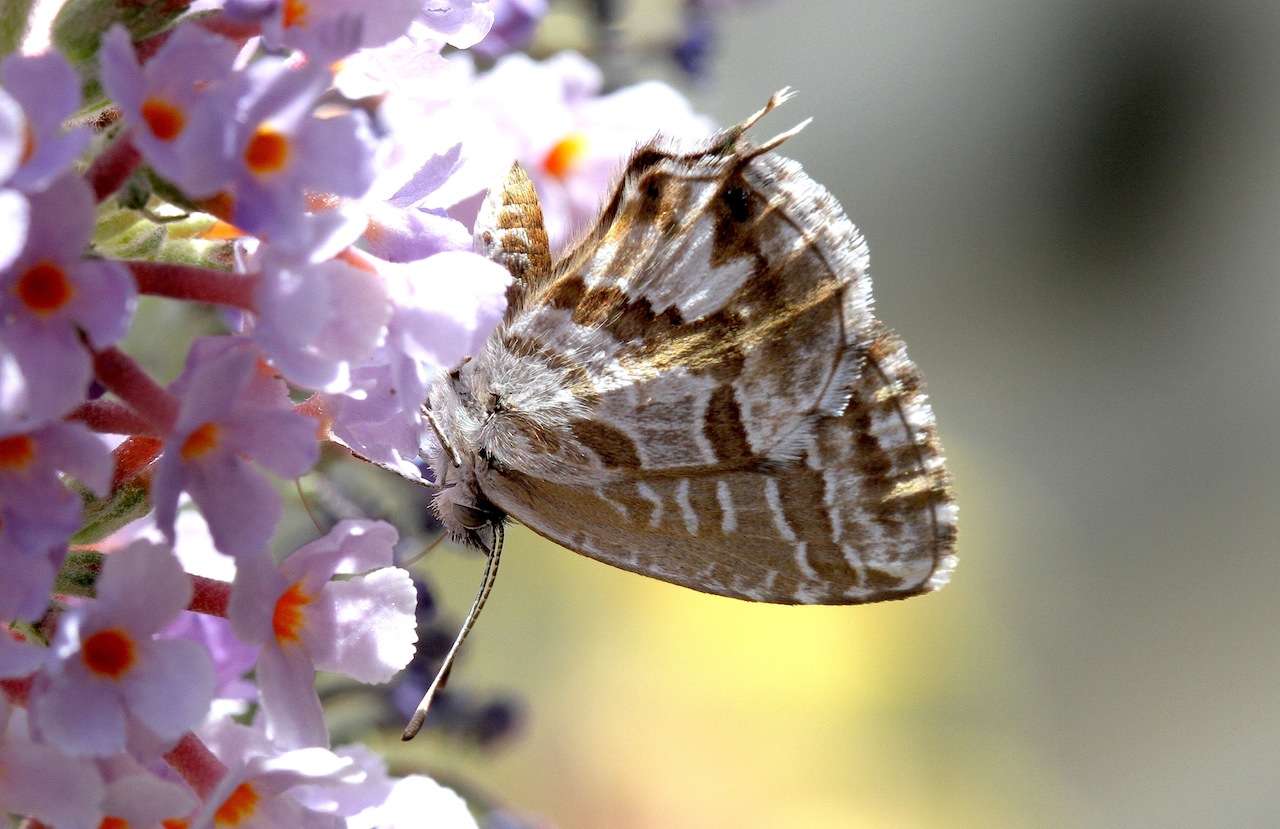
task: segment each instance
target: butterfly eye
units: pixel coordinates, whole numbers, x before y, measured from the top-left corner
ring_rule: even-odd
[[[452,506],[453,515],[458,524],[469,530],[477,530],[487,526],[491,523],[489,515],[482,509],[468,505],[455,502]]]

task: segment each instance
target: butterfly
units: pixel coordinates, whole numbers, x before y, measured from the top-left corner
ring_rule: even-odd
[[[438,440],[424,448],[441,485],[433,505],[451,537],[489,551],[493,569],[508,517],[576,552],[630,571],[705,592],[754,601],[793,604],[851,604],[904,598],[942,587],[955,565],[956,505],[919,373],[898,338],[873,316],[867,245],[832,195],[774,150],[808,122],[755,146],[743,134],[789,95],[785,89],[752,117],[689,149],[656,139],[633,152],[594,226],[553,263],[534,185],[517,163],[489,194],[477,220],[474,249],[506,267],[513,277],[505,317],[481,351],[437,377],[424,410]],[[455,650],[493,584],[490,571]]]

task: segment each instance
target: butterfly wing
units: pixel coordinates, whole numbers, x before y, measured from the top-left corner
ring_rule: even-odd
[[[568,548],[622,568],[711,593],[767,602],[846,604],[902,598],[942,586],[954,565],[955,511],[928,409],[920,396],[918,374],[904,360],[898,340],[883,330],[869,346],[866,367],[842,415],[819,418],[811,440],[796,460],[763,470],[729,469],[715,465],[657,472],[637,470],[591,487],[511,471],[486,477],[482,482],[489,499],[530,528]]]
[[[484,493],[497,507],[554,541],[608,563],[707,592],[782,603],[854,603],[909,596],[943,584],[953,562],[954,506],[918,374],[898,341],[872,317],[865,243],[833,198],[789,160],[741,144],[739,127],[692,153],[674,153],[652,144],[636,152],[595,228],[549,273],[525,279],[519,306],[489,344],[480,373],[498,380],[488,391],[504,401],[484,446],[491,463],[478,478]],[[552,378],[564,397],[555,419],[528,402],[549,397],[533,378]]]

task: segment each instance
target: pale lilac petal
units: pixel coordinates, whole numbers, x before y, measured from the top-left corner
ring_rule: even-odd
[[[258,554],[239,559],[228,609],[228,617],[237,636],[246,643],[252,645],[260,645],[274,639],[272,621],[278,599],[290,585],[265,549]]]
[[[320,598],[330,604],[338,624],[334,650],[323,661],[316,655],[317,669],[341,673],[366,683],[386,683],[413,658],[417,639],[415,614],[416,591],[407,572],[399,568],[387,567],[368,574],[330,583]]]
[[[36,325],[26,318],[8,320],[0,332],[0,430],[10,433],[32,430],[62,416],[83,401],[92,375],[91,359],[71,328]]]
[[[25,147],[25,126],[26,120],[19,102],[4,89],[0,88],[0,182],[7,182],[12,176],[21,162]]]
[[[53,748],[9,735],[0,744],[0,809],[7,812],[30,815],[57,829],[91,829],[98,826],[104,816],[100,806],[104,789],[102,778],[92,760],[69,758]]]
[[[247,341],[237,337],[215,338],[203,338],[194,345],[188,357],[188,368],[172,388],[183,396],[177,427],[177,431],[184,435],[204,423],[221,421],[235,404],[239,390],[244,388],[255,371],[257,353]],[[197,345],[207,346],[202,350],[197,351]]]
[[[173,539],[178,509],[179,498],[186,485],[187,469],[177,451],[165,451],[157,461],[152,479],[151,496],[155,526],[168,538]]]
[[[29,556],[36,556],[66,544],[67,540],[81,525],[82,501],[58,479],[54,470],[45,469],[46,475],[30,476],[16,480],[7,480],[0,478],[0,537],[18,551]]]
[[[114,461],[103,439],[79,423],[65,423],[45,432],[41,447],[53,467],[70,475],[101,498],[108,493],[114,469]]]
[[[315,690],[315,668],[309,656],[301,647],[291,646],[283,648],[273,641],[263,646],[257,665],[256,673],[268,734],[275,744],[284,748],[300,748],[310,746],[328,746],[329,740],[323,710]]]
[[[33,263],[45,258],[64,264],[80,260],[85,245],[92,237],[95,218],[96,202],[90,187],[82,177],[67,173],[46,186],[41,192],[30,195],[34,225],[24,257],[26,262]]]
[[[64,129],[65,122],[80,106],[81,88],[80,79],[65,58],[56,51],[33,56],[11,55],[0,64],[0,83],[21,102],[25,111],[30,148],[22,166],[10,181],[13,186],[28,192],[40,190],[65,171],[88,144],[91,136],[85,126]]]
[[[413,475],[420,442],[421,416],[417,406],[405,407],[406,399],[425,399],[425,388],[405,390],[396,385],[391,366],[381,365],[360,368],[353,372],[353,387],[347,394],[326,396],[326,404],[333,417],[330,429],[339,442],[371,460],[393,467],[403,475]]]
[[[76,265],[70,274],[75,283],[76,296],[67,307],[68,313],[73,317],[95,347],[101,348],[116,342],[127,332],[137,301],[136,283],[128,271],[117,262],[101,260],[86,260]]]
[[[443,4],[428,4],[418,15],[416,24],[427,30],[428,35],[419,34],[418,37],[435,36],[451,45],[461,49],[469,48],[483,39],[490,29],[494,20],[494,11],[486,0],[451,0]]]
[[[307,184],[318,191],[357,199],[367,192],[376,174],[371,150],[375,142],[368,119],[363,112],[357,110],[349,114],[328,118],[313,118],[305,121],[297,136],[299,154],[314,158],[317,162],[309,172]]]
[[[186,818],[199,803],[190,790],[175,783],[158,778],[149,773],[140,772],[115,779],[107,785],[106,794],[102,801],[105,814],[125,821],[128,827],[142,829],[160,824],[164,820]]]
[[[347,574],[365,572],[394,564],[394,546],[398,540],[398,533],[392,525],[382,521],[347,519],[338,522],[326,535],[297,549],[283,560],[281,569],[287,579],[295,581],[307,573],[320,572],[323,583],[336,573]]]
[[[492,27],[483,40],[472,47],[472,51],[491,59],[523,48],[531,42],[538,26],[548,9],[547,0],[493,0],[495,19]]]
[[[57,746],[66,753],[75,756],[108,756],[124,750],[126,717],[123,703],[114,685],[81,681],[61,681],[34,688],[29,706],[34,726],[43,742]],[[84,675],[82,670],[74,673]]]
[[[442,252],[469,250],[471,246],[471,234],[463,224],[450,216],[444,210],[411,207],[402,209],[371,205],[369,211],[371,222],[370,229],[365,238],[370,253],[380,259],[395,263],[415,262]]]
[[[421,825],[423,815],[430,814],[432,826],[436,829],[477,829],[477,824],[463,799],[454,791],[423,775],[411,775],[397,781],[379,812],[376,825],[377,829],[412,829]]]
[[[237,456],[227,456],[191,469],[186,488],[206,519],[217,550],[237,558],[258,553],[266,547],[283,513],[283,499],[268,480],[250,464]]]
[[[19,254],[26,242],[30,223],[31,206],[26,196],[14,190],[0,189],[0,269],[9,267]]]
[[[492,331],[500,321],[506,309],[506,290],[512,279],[506,269],[480,256],[467,252],[444,252],[413,265],[414,291],[432,301],[401,308],[405,337],[403,345],[407,354],[422,362],[439,367],[452,366],[464,357],[477,354]]]
[[[301,785],[291,789],[290,794],[309,808],[348,817],[348,829],[366,825],[371,829],[375,824],[362,824],[351,821],[351,817],[375,808],[385,801],[395,781],[389,775],[385,759],[366,745],[354,742],[332,750],[335,755],[350,759],[363,776],[339,786]]]
[[[340,391],[349,386],[350,365],[368,357],[382,338],[392,310],[384,283],[377,275],[338,260],[313,264],[276,257],[264,257],[261,262],[262,278],[255,302],[258,309],[253,335],[267,357],[291,381],[307,388]]]
[[[318,425],[314,418],[288,410],[256,410],[228,421],[241,451],[251,455],[258,464],[285,478],[296,478],[310,470],[319,458]]]
[[[113,101],[128,113],[139,108],[145,97],[145,82],[133,48],[130,34],[122,24],[114,24],[102,35],[99,46],[99,74],[102,85]]]
[[[143,660],[122,685],[125,699],[132,716],[161,739],[174,740],[203,721],[212,702],[215,684],[214,668],[207,652],[197,643],[187,640],[156,640],[149,643]]]
[[[96,620],[110,619],[109,625],[124,625],[132,634],[147,635],[157,632],[179,615],[190,603],[193,590],[191,579],[168,547],[141,540],[108,556],[96,585],[98,604],[88,612]],[[139,585],[146,585],[146,601],[138,601]]]
[[[8,631],[0,629],[0,678],[14,678],[27,676],[45,663],[49,656],[49,649],[26,641],[20,641],[13,638]]]
[[[65,552],[65,543],[44,552],[28,552],[17,550],[10,538],[10,529],[7,525],[0,529],[0,572],[4,572],[4,578],[0,580],[0,619],[18,619],[34,621],[40,617],[47,607],[56,572]]]
[[[220,700],[257,700],[257,687],[245,677],[253,668],[258,658],[259,648],[245,644],[235,633],[228,619],[192,612],[185,612],[161,633],[165,638],[186,639],[197,643],[212,657],[215,674],[215,697]]]
[[[439,189],[460,167],[462,144],[458,143],[442,153],[431,156],[387,202],[392,207],[405,208],[414,206]]]
[[[300,785],[332,784],[343,784],[361,779],[364,773],[352,759],[338,755],[328,749],[320,747],[304,747],[270,756],[254,757],[248,764],[266,792],[282,793]]]

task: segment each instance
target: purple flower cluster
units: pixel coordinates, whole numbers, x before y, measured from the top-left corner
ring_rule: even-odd
[[[670,87],[646,83],[602,96],[599,71],[568,53],[541,63],[508,51],[527,41],[546,4],[538,0],[227,0],[153,6],[170,16],[140,35],[120,22],[90,33],[63,19],[54,30],[100,46],[79,73],[55,50],[0,61],[0,625],[0,809],[58,829],[113,827],[372,827],[477,825],[458,796],[423,777],[392,778],[377,757],[359,745],[334,751],[314,681],[317,670],[385,684],[414,658],[416,588],[397,560],[398,532],[384,521],[350,518],[285,556],[269,551],[285,510],[278,483],[310,474],[326,441],[413,477],[424,428],[420,406],[436,373],[478,350],[505,310],[509,273],[472,250],[470,223],[486,187],[518,158],[537,182],[557,245],[592,214],[622,157],[660,125],[668,132],[703,135],[711,128]],[[125,338],[141,333],[183,358],[179,376],[166,383]],[[217,307],[224,332],[192,338],[182,313],[139,313],[142,298],[152,308]],[[109,242],[124,214],[138,242],[127,259]],[[497,64],[481,73],[466,48]]]

